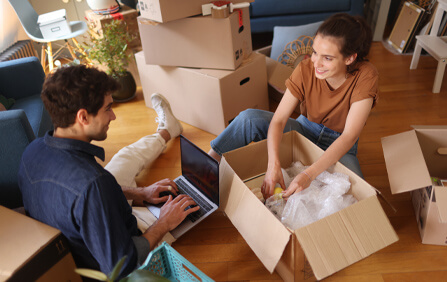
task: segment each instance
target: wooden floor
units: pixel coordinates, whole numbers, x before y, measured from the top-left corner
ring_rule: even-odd
[[[366,181],[381,191],[384,195],[397,209],[396,214],[382,201],[382,205],[400,239],[398,242],[339,272],[326,279],[332,281],[447,281],[447,247],[421,244],[414,213],[408,193],[397,195],[391,195],[380,141],[382,137],[409,130],[411,125],[436,125],[447,124],[447,79],[445,79],[440,94],[431,93],[437,62],[429,56],[422,56],[417,70],[409,70],[411,56],[391,54],[380,42],[374,42],[369,58],[378,68],[380,75],[380,100],[373,110],[361,135],[358,156]],[[277,273],[270,274],[264,267],[229,220],[223,213],[215,213],[173,244],[174,248],[197,267],[216,281],[282,281]],[[155,113],[152,109],[146,107],[140,89],[136,98],[129,102],[113,105],[118,119],[111,123],[108,140],[96,143],[105,148],[106,154],[105,165],[119,149],[156,130]],[[173,178],[180,174],[179,143],[178,138],[169,143],[168,147],[156,162],[138,176],[138,184],[147,185],[167,177]],[[210,149],[209,143],[215,136],[184,123],[184,135],[206,151]]]

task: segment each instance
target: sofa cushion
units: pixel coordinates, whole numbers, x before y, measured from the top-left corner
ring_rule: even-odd
[[[299,14],[324,13],[335,13],[343,11],[348,11],[351,7],[351,1],[360,1],[358,0],[311,0],[307,1],[287,0],[276,1],[268,0],[256,0],[251,6],[251,17],[273,16]]]
[[[16,100],[14,104],[11,109],[20,109],[24,110],[31,126],[36,137],[40,137],[44,135],[47,131],[53,128],[50,116],[46,109],[45,110],[44,105],[40,97],[40,94],[36,94],[25,98]]]
[[[295,40],[299,37],[303,35],[314,36],[322,22],[322,21],[314,23],[305,25],[295,26],[278,26],[274,27],[272,44],[272,48],[271,52],[270,57],[277,60],[284,50],[287,43],[291,42]]]

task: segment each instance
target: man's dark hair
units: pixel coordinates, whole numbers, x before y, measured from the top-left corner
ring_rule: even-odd
[[[120,88],[119,83],[106,73],[95,68],[81,65],[62,67],[47,77],[44,83],[41,95],[44,104],[50,115],[55,128],[65,128],[74,124],[77,112],[81,109],[85,109],[90,114],[96,115],[104,102],[105,96],[111,94]]]

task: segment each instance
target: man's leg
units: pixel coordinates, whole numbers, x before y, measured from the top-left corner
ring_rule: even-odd
[[[183,130],[182,126],[172,113],[169,103],[162,95],[154,93],[151,98],[152,104],[158,116],[156,120],[159,124],[157,129],[157,133],[146,136],[134,143],[121,149],[111,160],[105,167],[116,179],[121,186],[136,187],[135,178],[143,168],[151,164],[163,151],[166,147],[166,143],[171,139],[180,135]],[[139,229],[143,232],[151,225],[155,222],[156,218],[150,213],[146,207],[133,207],[133,213],[137,219]],[[169,233],[164,237],[164,241],[171,243],[175,240]]]

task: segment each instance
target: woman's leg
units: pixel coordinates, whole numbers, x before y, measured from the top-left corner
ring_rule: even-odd
[[[355,173],[362,178],[364,178],[362,173],[358,159],[355,155],[348,153],[347,153],[339,160],[340,162]]]
[[[211,148],[210,155],[216,154],[220,156],[224,153],[247,145],[252,142],[257,142],[266,139],[270,122],[273,116],[272,112],[254,109],[249,109],[240,113],[220,135],[215,139],[211,141]],[[299,122],[293,119],[289,119],[284,129],[284,132],[295,130],[302,133],[302,127]]]

